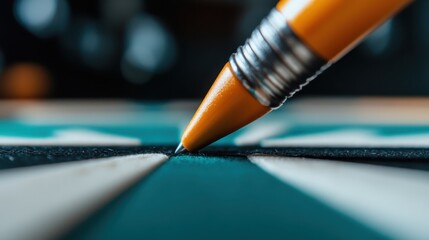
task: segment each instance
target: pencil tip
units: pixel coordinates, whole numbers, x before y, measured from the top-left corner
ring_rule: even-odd
[[[183,146],[181,142],[176,149],[174,153],[174,154],[178,154],[186,150]]]

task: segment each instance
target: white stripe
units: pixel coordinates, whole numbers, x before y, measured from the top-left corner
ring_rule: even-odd
[[[239,146],[246,146],[260,144],[261,140],[270,138],[284,132],[289,128],[287,123],[281,122],[270,122],[262,123],[258,122],[245,128],[243,133],[234,139],[234,143]]]
[[[379,136],[376,131],[365,129],[354,129],[349,129],[312,134],[307,134],[296,136],[287,136],[283,138],[266,139],[261,141],[261,146],[268,147],[367,147],[372,148],[376,147],[391,148],[417,147],[424,148],[429,147],[429,134],[415,134],[391,136]]]
[[[0,136],[0,145],[3,146],[89,146],[87,145],[96,146],[136,146],[141,145],[140,139],[136,138],[105,133],[104,133],[86,129],[64,129],[62,130],[56,130],[52,136],[46,137],[22,137],[4,136]]]
[[[0,239],[51,239],[57,237],[122,192],[142,177],[150,172],[167,159],[167,155],[157,154],[144,154],[138,155],[81,161],[48,165],[11,170],[0,171]]]
[[[423,171],[403,169],[346,162],[310,159],[262,156],[249,156],[250,160],[265,170],[283,181],[296,187],[333,207],[394,238],[409,239],[429,239],[429,174]]]

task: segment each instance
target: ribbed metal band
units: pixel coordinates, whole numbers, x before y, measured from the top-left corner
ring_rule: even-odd
[[[286,19],[280,12],[274,9],[253,32],[250,39],[248,39],[244,45],[238,48],[237,52],[230,57],[230,63],[233,71],[250,93],[255,96],[261,104],[273,108],[278,108],[290,97],[313,79],[326,68],[328,62],[317,55],[298,38],[288,26]]]

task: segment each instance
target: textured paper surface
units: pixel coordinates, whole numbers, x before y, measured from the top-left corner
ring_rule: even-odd
[[[326,160],[263,156],[254,155],[249,157],[252,162],[274,176],[316,198],[338,210],[343,212],[395,239],[429,239],[429,223],[426,219],[429,215],[429,176],[427,172],[369,165]]]
[[[166,155],[158,154],[146,154],[121,157],[57,164],[8,171],[0,173],[0,239],[54,239],[69,229],[129,187],[141,178],[149,173],[167,159]]]

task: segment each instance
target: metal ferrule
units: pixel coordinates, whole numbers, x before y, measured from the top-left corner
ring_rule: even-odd
[[[237,52],[230,57],[230,64],[234,73],[254,97],[263,105],[273,108],[278,108],[290,97],[313,79],[326,68],[328,62],[316,54],[299,39],[288,25],[285,16],[274,8],[271,12],[254,31],[251,36],[244,45],[238,48]]]

